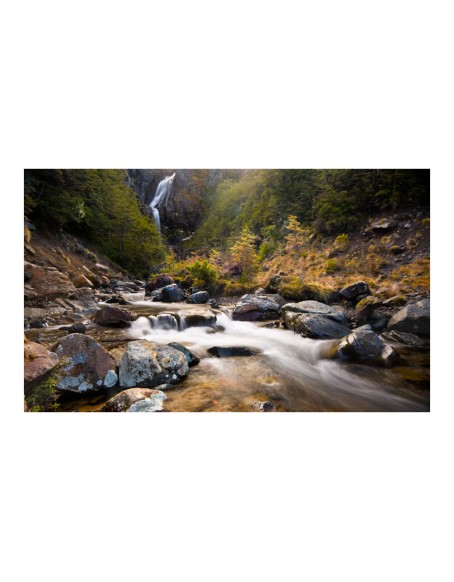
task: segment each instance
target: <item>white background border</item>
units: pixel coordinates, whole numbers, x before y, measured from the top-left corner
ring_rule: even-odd
[[[450,356],[442,328],[450,324],[444,309],[450,300],[451,246],[443,239],[451,235],[452,185],[452,31],[446,2],[292,2],[201,1],[43,2],[16,1],[2,11],[2,197],[2,354],[2,544],[5,581],[204,580],[415,581],[453,580],[452,552],[452,379],[447,366]],[[163,414],[152,415],[22,414],[22,184],[24,167],[158,167],[432,168],[432,304],[434,328],[432,351],[432,411],[427,414]]]

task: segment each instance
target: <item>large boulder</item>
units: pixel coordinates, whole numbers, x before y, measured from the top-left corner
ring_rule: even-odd
[[[182,290],[174,283],[161,288],[161,296],[160,300],[167,303],[180,302],[184,300],[185,296]]]
[[[164,401],[167,397],[162,390],[145,388],[130,388],[119,393],[112,398],[103,406],[102,411],[107,412],[154,412],[162,410]]]
[[[232,317],[234,320],[245,321],[258,321],[276,319],[280,316],[281,305],[277,298],[270,295],[259,295],[245,294],[236,305],[233,311]]]
[[[188,374],[188,362],[185,355],[179,350],[169,346],[143,340],[137,340],[129,343],[119,363],[119,371],[120,385],[125,388],[134,387],[154,387],[164,384],[173,384],[180,380]]]
[[[425,299],[413,304],[408,305],[401,309],[392,317],[388,323],[388,329],[411,333],[422,336],[430,337],[430,299]]]
[[[369,326],[364,326],[355,330],[346,337],[340,340],[337,346],[336,356],[342,359],[347,359],[368,362],[385,362],[390,363],[397,357],[392,347],[385,344],[382,338],[375,333]]]
[[[202,304],[207,303],[209,299],[209,295],[207,291],[199,291],[190,295],[187,300],[188,303],[198,304]]]
[[[288,310],[284,315],[284,324],[286,328],[307,337],[314,339],[336,339],[341,338],[349,334],[350,330],[346,325],[328,317],[328,316],[320,314],[302,313],[296,313]]]
[[[58,379],[56,386],[59,390],[79,393],[89,391],[110,388],[116,384],[118,379],[115,370],[116,363],[113,357],[97,342],[88,336],[77,333],[73,333],[60,340],[55,351],[61,362],[56,374]]]
[[[344,288],[340,291],[340,295],[345,299],[352,301],[355,301],[359,296],[366,295],[370,295],[370,290],[368,284],[362,281],[358,281],[360,282],[355,283]]]
[[[346,316],[343,312],[321,302],[310,300],[302,301],[298,303],[288,303],[282,307],[282,313],[286,314],[288,312],[309,314],[312,315],[318,315],[343,325],[347,325],[348,321]]]
[[[98,324],[103,326],[124,327],[128,327],[133,319],[133,317],[130,312],[122,308],[111,305],[103,305],[99,311],[97,311],[94,318],[94,322]]]
[[[209,309],[200,307],[202,308],[196,309],[186,310],[180,314],[180,328],[189,327],[213,327],[216,323],[217,319],[216,315]]]
[[[24,338],[24,382],[25,390],[35,382],[40,380],[58,364],[58,355],[49,351],[42,345]]]

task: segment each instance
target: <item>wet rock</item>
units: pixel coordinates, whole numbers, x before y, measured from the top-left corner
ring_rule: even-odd
[[[362,281],[357,282],[357,283],[350,285],[346,287],[340,291],[340,295],[345,299],[352,301],[356,300],[360,295],[365,295],[365,296],[370,294],[370,290],[368,284]]]
[[[219,303],[216,299],[212,298],[208,300],[207,305],[214,308],[219,308]]]
[[[184,300],[185,296],[181,289],[174,283],[166,286],[161,289],[161,298],[160,300],[167,303],[180,302]]]
[[[284,326],[288,329],[300,334],[304,337],[315,339],[336,339],[344,337],[350,333],[350,329],[344,324],[342,324],[322,314],[301,313],[297,313],[290,311],[284,313]]]
[[[396,330],[392,330],[384,333],[382,337],[389,341],[400,343],[413,347],[427,347],[428,341],[412,333],[405,332],[401,332]]]
[[[257,321],[275,319],[279,318],[281,307],[279,301],[274,297],[270,295],[257,295],[245,294],[236,305],[233,312],[232,317],[234,320],[245,321]]]
[[[388,324],[388,329],[403,332],[412,333],[421,336],[430,336],[430,301],[428,298],[406,306],[397,312],[390,320]]]
[[[164,400],[168,397],[160,390],[161,386],[156,389],[142,388],[133,388],[122,391],[109,400],[102,409],[103,412],[154,412],[162,410]]]
[[[185,356],[190,367],[199,363],[200,359],[184,346],[181,344],[176,342],[172,342],[168,344],[169,346],[182,352]]]
[[[308,300],[297,303],[288,303],[282,307],[282,313],[292,312],[295,313],[304,313],[314,315],[319,315],[343,325],[347,325],[348,321],[346,315],[340,310],[320,302],[312,300]]]
[[[124,309],[110,305],[103,305],[100,310],[95,313],[94,322],[100,325],[104,326],[125,327],[129,327],[131,321],[133,321],[133,317],[130,312]]]
[[[169,346],[143,340],[138,340],[129,343],[120,361],[119,370],[120,385],[127,388],[132,387],[154,387],[166,383],[173,384],[180,380],[188,374],[188,363],[186,357],[181,351]]]
[[[387,347],[382,338],[377,335],[369,326],[364,326],[355,330],[346,337],[340,340],[337,349],[336,356],[342,358],[367,362],[389,362],[396,358],[390,345]]]
[[[207,303],[209,299],[209,295],[207,291],[199,291],[190,295],[187,300],[188,303],[201,304]]]
[[[35,382],[40,380],[58,364],[58,355],[49,351],[42,345],[24,338],[24,385],[26,390]]]
[[[111,297],[104,302],[107,304],[113,304],[124,305],[128,305],[128,301],[127,301],[121,296],[113,296]]]
[[[217,318],[215,314],[210,310],[196,310],[192,310],[184,311],[184,315],[180,316],[183,318],[184,322],[187,327],[213,327],[216,323]]]
[[[59,390],[79,393],[113,387],[117,382],[117,376],[115,372],[115,359],[97,342],[85,334],[73,333],[60,340],[55,350],[62,363],[56,373],[58,380],[56,386]]]
[[[242,356],[246,357],[256,355],[260,353],[259,350],[243,346],[222,347],[218,346],[213,346],[207,350],[210,354],[220,358],[227,357],[231,357]]]
[[[40,318],[30,321],[29,326],[31,328],[44,328],[48,327],[48,324],[44,318]]]

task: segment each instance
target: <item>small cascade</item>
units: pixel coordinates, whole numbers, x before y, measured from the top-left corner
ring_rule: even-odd
[[[158,206],[161,202],[165,202],[165,200],[168,196],[171,190],[171,186],[175,177],[175,173],[172,175],[167,177],[160,182],[157,187],[155,195],[153,199],[150,204],[150,207],[152,211],[155,222],[159,231],[161,226],[160,220],[160,216]]]
[[[152,329],[169,330],[179,330],[178,322],[175,316],[171,314],[167,313],[161,313],[156,316],[149,316],[150,323]]]

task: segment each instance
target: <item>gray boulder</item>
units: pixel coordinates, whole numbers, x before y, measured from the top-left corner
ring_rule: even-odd
[[[382,338],[375,333],[369,326],[364,326],[355,330],[346,337],[340,340],[337,347],[336,356],[343,359],[348,359],[369,362],[390,362],[394,360],[396,355],[392,347],[385,344]]]
[[[177,382],[187,375],[188,371],[188,362],[186,357],[181,351],[169,346],[143,340],[137,340],[129,343],[119,363],[119,377],[120,385],[125,388],[134,387],[155,387],[162,384],[173,384]]]
[[[302,313],[296,313],[288,310],[284,315],[284,326],[289,329],[306,337],[314,339],[336,339],[344,337],[350,333],[350,329],[345,325],[334,320],[325,315],[320,314]]]
[[[216,323],[217,319],[215,314],[209,309],[203,308],[187,310],[180,314],[180,319],[185,327],[213,327]]]
[[[370,290],[368,284],[362,281],[356,283],[348,286],[344,288],[340,291],[340,295],[345,299],[353,301],[358,298],[358,296],[364,295],[365,296],[370,294]]]
[[[60,365],[56,374],[58,379],[56,386],[59,390],[78,393],[110,388],[117,384],[118,379],[115,371],[116,363],[114,358],[97,342],[85,334],[73,333],[63,338],[58,344],[55,351],[60,360]]]
[[[209,295],[207,291],[199,291],[192,294],[188,297],[187,302],[193,304],[202,304],[207,303],[209,299]]]
[[[426,347],[429,341],[421,338],[414,334],[406,332],[400,332],[396,330],[391,330],[384,333],[383,336],[386,339],[390,341],[400,343],[408,346],[417,347]]]
[[[168,303],[176,302],[180,302],[184,300],[185,296],[181,289],[174,283],[163,287],[160,291],[160,301]]]
[[[312,300],[305,301],[302,301],[298,303],[291,303],[287,304],[282,307],[282,313],[286,313],[290,312],[295,313],[302,313],[314,315],[319,315],[336,322],[345,326],[348,322],[347,318],[343,312],[323,303]]]
[[[236,305],[233,312],[232,317],[234,320],[245,321],[256,321],[276,319],[280,316],[281,304],[276,296],[268,295],[259,295],[245,294]]]
[[[430,299],[425,299],[413,304],[407,305],[396,313],[390,320],[388,324],[388,329],[411,333],[422,336],[429,337],[430,335]]]
[[[132,388],[121,392],[116,395],[107,402],[102,409],[103,412],[154,412],[162,410],[164,400],[167,398],[163,391],[158,389],[136,388]]]

